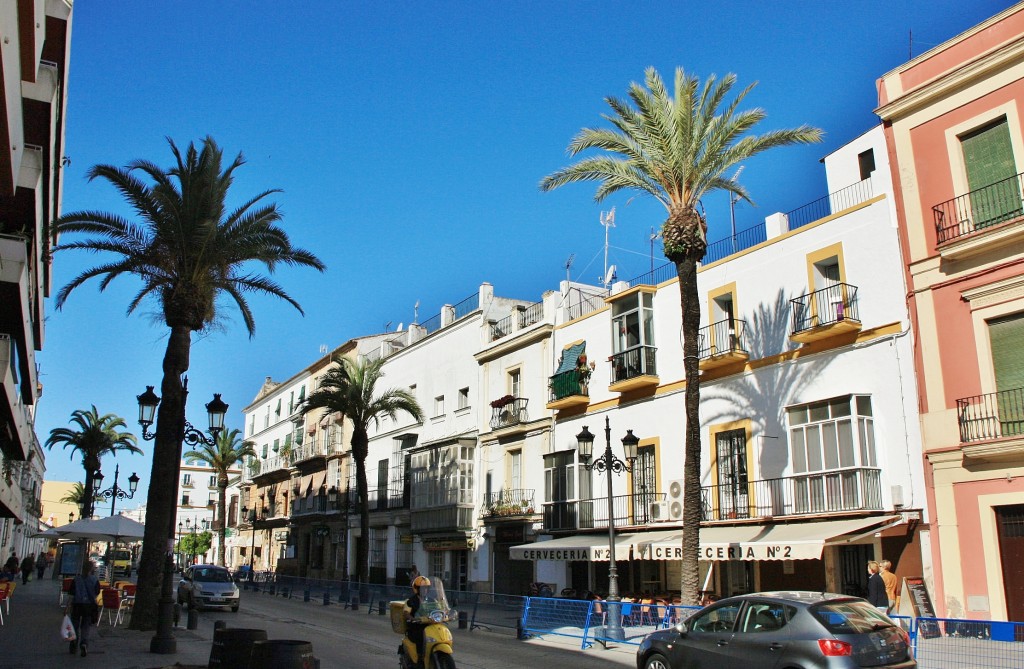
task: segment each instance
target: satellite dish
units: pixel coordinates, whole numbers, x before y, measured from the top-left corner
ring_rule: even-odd
[[[608,269],[604,278],[603,284],[607,285],[613,282],[616,278],[616,267],[613,263]]]

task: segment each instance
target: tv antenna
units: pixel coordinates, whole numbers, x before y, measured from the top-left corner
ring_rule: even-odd
[[[384,324],[383,328],[383,332],[388,332],[390,327],[392,323],[392,321],[388,321]]]
[[[564,265],[566,273],[566,283],[567,285],[566,290],[568,290],[568,285],[570,281],[570,269],[573,263],[575,258],[575,254],[571,253]]]
[[[735,214],[735,203],[742,199],[734,193],[730,191],[729,195],[730,211],[731,228],[733,252],[737,250]],[[740,175],[745,167],[741,165],[730,179],[730,183],[736,184]]]
[[[321,344],[319,348],[319,352],[322,354],[326,354],[328,351],[328,345],[326,344]]]
[[[418,309],[420,305],[420,301],[418,300],[417,300],[414,305],[414,317],[413,324],[418,324]]]
[[[599,217],[601,225],[605,227],[604,260],[604,265],[603,286],[607,289],[610,277],[614,276],[615,266],[609,267],[608,262],[609,236],[609,229],[615,226],[615,206],[609,212],[601,212]]]

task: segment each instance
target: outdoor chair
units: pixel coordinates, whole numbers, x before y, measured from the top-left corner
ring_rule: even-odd
[[[3,613],[4,613],[3,609],[5,608],[8,615],[10,614],[10,600],[17,583],[10,581],[4,583],[0,583],[0,604],[4,604],[0,611],[0,625],[4,624]]]
[[[125,583],[120,590],[120,602],[114,624],[115,626],[124,622],[131,613],[134,605],[136,590],[137,586],[132,583]]]
[[[59,595],[59,606],[63,607],[67,602],[64,600],[70,601],[72,597],[74,581],[74,578],[66,578],[63,579],[61,589]]]
[[[108,624],[115,626],[120,617],[121,595],[119,591],[112,588],[103,588],[101,592],[102,605],[101,612],[100,621],[102,621],[102,613],[105,611],[108,615]]]

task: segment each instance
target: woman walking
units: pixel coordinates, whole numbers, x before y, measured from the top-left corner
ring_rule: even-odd
[[[97,616],[98,610],[97,598],[100,590],[96,574],[97,568],[96,563],[90,560],[86,562],[81,574],[75,577],[73,585],[73,597],[71,605],[71,618],[76,634],[76,640],[70,642],[70,653],[74,655],[77,645],[83,658],[87,655],[87,650],[89,631]]]

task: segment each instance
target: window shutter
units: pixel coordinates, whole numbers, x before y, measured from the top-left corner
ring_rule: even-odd
[[[1011,317],[989,322],[989,331],[996,382],[998,392],[1024,388],[1024,314],[1018,314]]]

